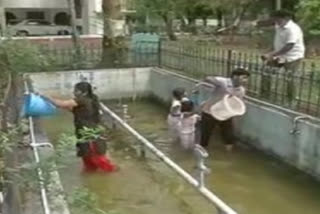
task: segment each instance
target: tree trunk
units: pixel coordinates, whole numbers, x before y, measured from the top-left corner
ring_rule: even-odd
[[[188,17],[187,20],[188,18],[188,26],[189,32],[190,32],[194,35],[198,34],[197,33],[196,22],[196,18],[192,17]]]
[[[127,16],[126,15],[125,21],[127,29],[127,30],[126,34],[127,32],[130,37],[133,33],[134,28],[133,23],[134,22],[132,18],[133,17]]]
[[[223,26],[223,13],[221,9],[217,9],[216,12],[218,23],[218,28],[224,27]]]
[[[3,4],[3,2],[4,1],[0,0],[0,32],[1,30],[0,35],[5,36],[6,28],[6,21],[5,12]]]
[[[101,62],[101,66],[108,68],[112,68],[116,66],[119,62],[118,53],[117,54],[119,45],[118,42],[119,41],[116,37],[115,27],[115,23],[113,23],[117,20],[120,20],[122,17],[120,1],[118,0],[103,0],[102,3],[104,29],[102,45],[103,50]]]
[[[278,10],[282,9],[282,0],[276,0],[276,8],[274,9]]]
[[[181,27],[181,31],[185,31],[187,24],[184,17],[182,16],[180,17]]]
[[[73,45],[75,50],[75,54],[74,67],[77,68],[79,63],[81,62],[80,43],[80,41],[78,31],[76,25],[76,15],[75,4],[74,0],[68,0],[68,4],[70,12],[70,22],[72,30],[72,37]]]
[[[202,18],[203,22],[203,26],[206,27],[207,27],[207,17],[204,17]]]
[[[166,27],[166,31],[168,36],[171,41],[176,41],[177,39],[176,35],[174,34],[173,25],[173,19],[167,14],[163,15],[162,16],[162,17],[165,23]]]
[[[243,17],[248,9],[250,5],[250,3],[243,5],[243,7],[242,7],[240,12],[237,14],[236,15],[236,16],[233,21],[230,32],[231,34],[231,42],[234,42],[234,38],[236,30],[237,30],[241,23]]]
[[[231,39],[232,42],[233,40],[235,31],[239,26],[242,20],[242,19],[246,12],[248,10],[252,3],[247,3],[247,4],[240,6],[242,7],[238,10],[234,9],[233,14],[233,15],[232,19],[228,20],[226,27],[221,28],[216,32],[220,33],[227,32],[229,35]]]
[[[6,52],[0,55],[0,56],[2,60],[1,66],[2,68],[2,72],[6,73],[8,74],[7,83],[6,90],[5,88],[3,99],[0,104],[0,106],[1,114],[0,112],[1,118],[1,124],[0,122],[2,132],[7,132],[8,130],[8,125],[7,127],[8,121],[7,115],[8,109],[8,99],[9,99],[12,86],[12,74],[9,68],[9,64],[10,64],[8,55]]]

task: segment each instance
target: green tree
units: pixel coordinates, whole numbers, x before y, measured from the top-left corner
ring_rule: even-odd
[[[196,27],[195,23],[196,19],[202,19],[205,27],[207,24],[207,19],[214,14],[214,10],[210,5],[208,0],[180,0],[178,6],[179,10],[177,10],[177,16],[181,18],[183,24],[185,17],[188,21],[188,24],[191,30],[191,32],[196,33]]]
[[[179,4],[181,0],[151,0],[153,1],[147,0],[136,0],[137,6],[137,13],[142,15],[146,17],[153,16],[151,15],[156,16],[162,19],[165,24],[166,32],[170,40],[176,40],[177,38],[175,34],[174,35],[173,24],[173,20],[177,13],[178,7]]]
[[[300,3],[298,4],[297,11],[298,11],[296,15],[299,22],[304,30],[305,34],[306,34],[307,38],[311,36],[319,36],[320,34],[320,18],[319,14],[320,8],[320,1],[318,0],[300,0]]]
[[[299,4],[300,0],[282,0],[282,8],[290,11],[296,12],[298,4]]]
[[[216,7],[216,8],[220,8],[223,12],[227,26],[238,26],[240,23],[245,14],[250,12],[250,10],[260,1],[258,0],[227,0],[225,1],[217,1],[212,5]]]
[[[14,74],[21,73],[36,72],[40,72],[45,70],[49,68],[51,64],[51,59],[46,55],[42,53],[39,47],[26,40],[15,40],[7,39],[9,40],[4,40],[0,42],[0,65],[2,69]]]

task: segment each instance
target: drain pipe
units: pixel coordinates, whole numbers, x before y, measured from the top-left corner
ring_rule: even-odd
[[[44,179],[42,170],[38,167],[37,170],[38,175],[39,179],[40,188],[41,196],[44,212],[46,214],[51,214],[51,212],[49,206],[47,194],[46,190],[44,186]],[[30,132],[31,144],[30,144],[33,150],[35,160],[38,165],[40,163],[40,159],[38,150],[37,148],[38,146],[49,145],[49,143],[43,143],[38,145],[38,144],[35,139],[34,129],[34,125],[32,117],[28,117],[29,123]],[[27,95],[29,92],[28,85],[26,81],[24,82],[25,86],[25,91]],[[50,143],[50,147],[52,147],[52,146]]]
[[[159,150],[150,142],[145,138],[139,134],[139,133],[126,123],[117,115],[113,112],[107,107],[103,104],[101,102],[101,108],[104,112],[108,114],[123,127],[128,131],[143,144],[160,159],[164,162],[183,178],[190,184],[194,187],[207,199],[212,203],[215,205],[218,210],[219,213],[228,214],[237,214],[237,212],[235,211],[227,205],[219,198],[204,186],[199,186],[199,182],[163,153]]]

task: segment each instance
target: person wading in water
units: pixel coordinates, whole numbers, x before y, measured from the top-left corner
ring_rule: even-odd
[[[97,137],[90,139],[89,135],[86,133],[88,130],[95,131],[99,127],[100,119],[99,111],[100,107],[98,97],[93,93],[91,84],[86,82],[80,82],[75,85],[74,90],[74,99],[65,100],[53,98],[49,96],[44,96],[52,102],[56,106],[70,111],[73,113],[74,119],[75,133],[78,140],[77,147],[77,156],[81,157],[84,165],[84,169],[86,172],[95,171],[99,169],[106,172],[111,172],[116,170],[118,168],[105,156],[106,148],[106,142],[101,137]]]

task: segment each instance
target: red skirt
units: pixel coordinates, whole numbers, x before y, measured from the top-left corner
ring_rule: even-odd
[[[105,172],[112,172],[116,170],[116,166],[105,156],[107,155],[102,155],[97,153],[96,146],[94,143],[89,143],[89,154],[83,157],[82,158],[84,166],[84,170],[87,172],[90,172],[95,171],[99,169]]]

